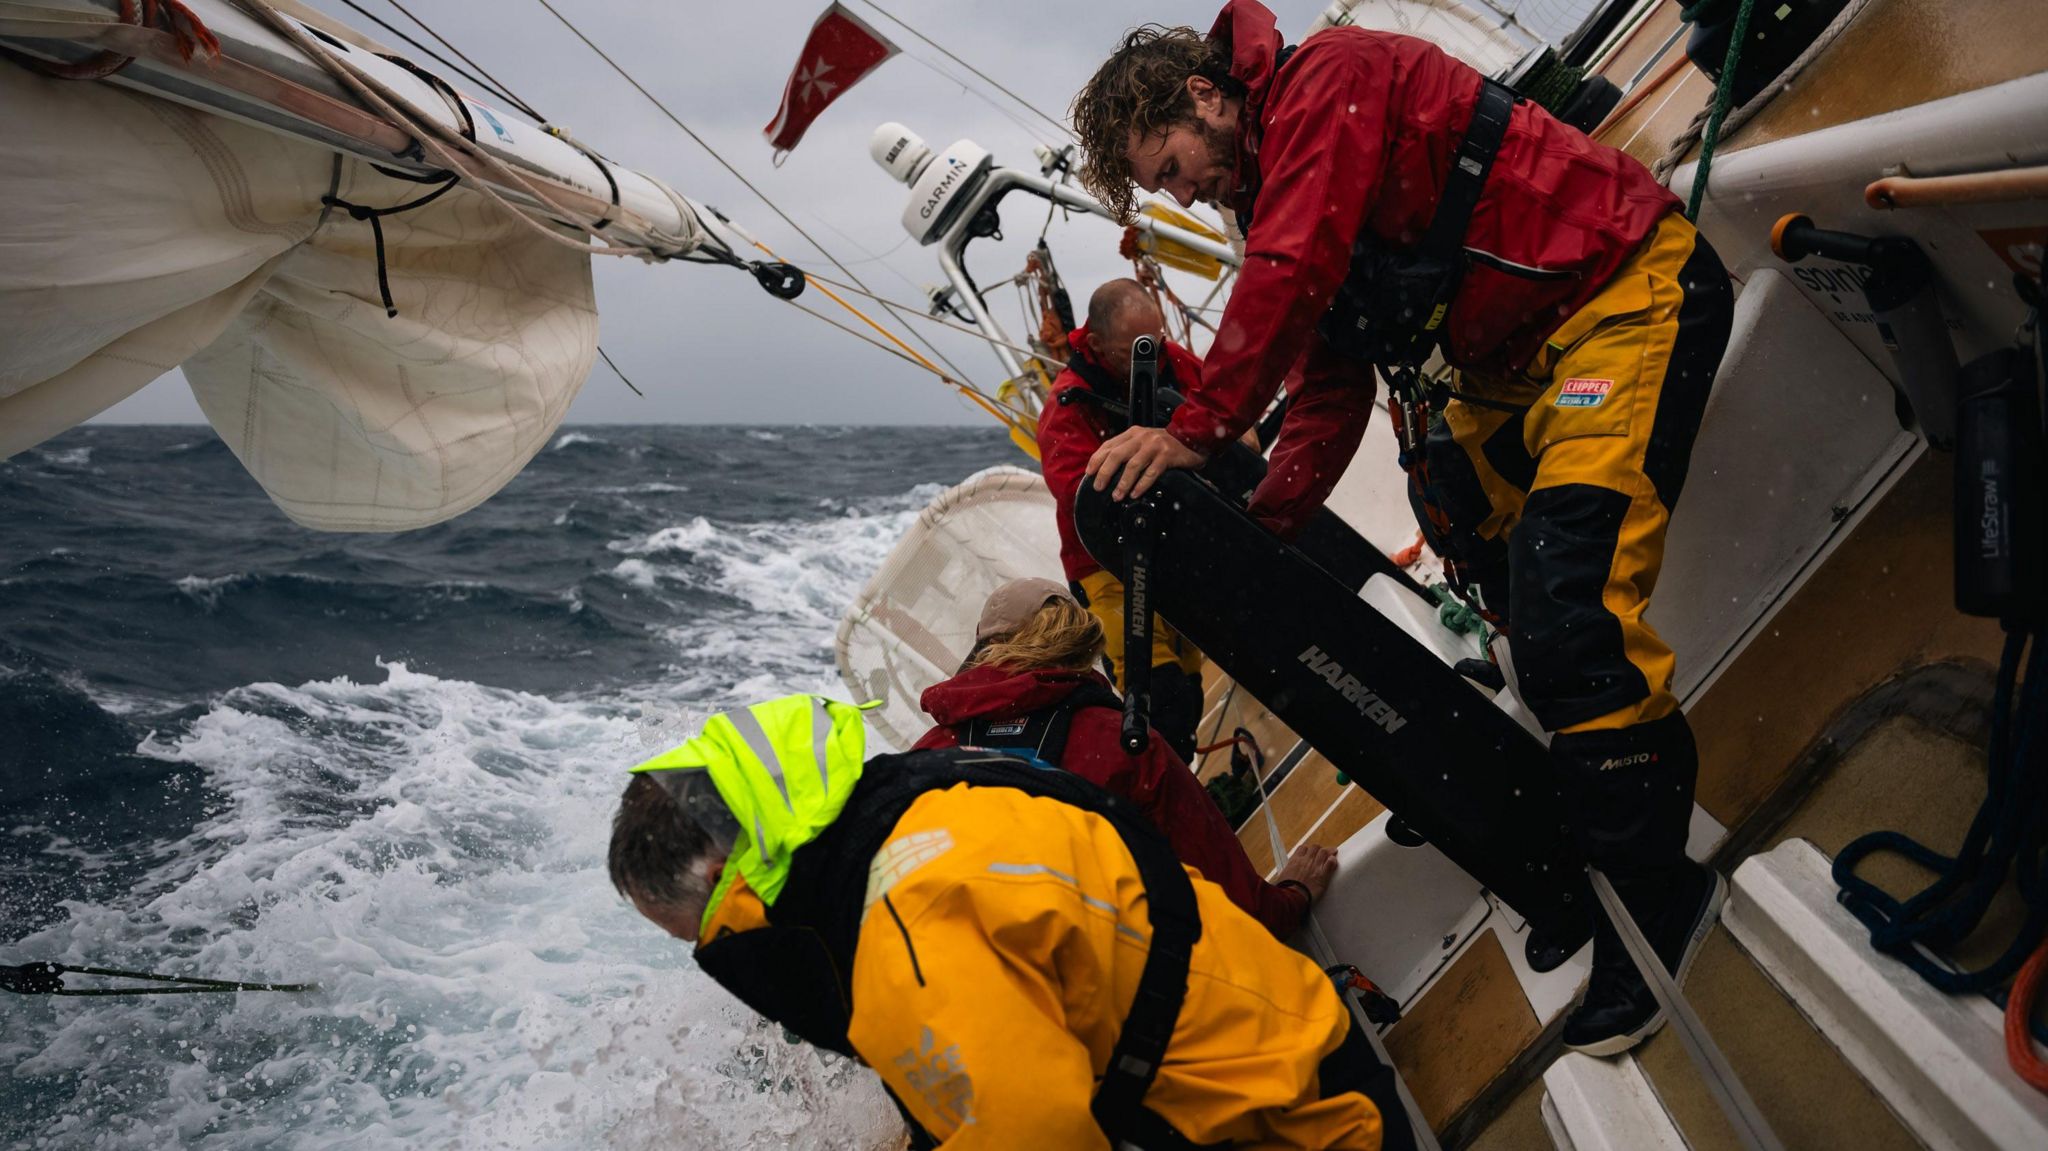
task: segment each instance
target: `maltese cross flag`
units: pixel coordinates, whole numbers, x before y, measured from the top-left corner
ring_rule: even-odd
[[[835,0],[815,22],[785,89],[777,116],[763,132],[776,151],[774,159],[778,166],[801,139],[813,121],[836,98],[898,51],[898,47]]]

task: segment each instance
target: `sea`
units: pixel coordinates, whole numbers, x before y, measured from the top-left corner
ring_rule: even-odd
[[[603,865],[610,818],[629,766],[687,738],[710,712],[793,691],[848,697],[831,655],[838,617],[931,497],[986,465],[1025,462],[996,429],[586,426],[562,430],[499,495],[456,520],[407,534],[320,534],[291,523],[206,427],[92,426],[0,462],[0,965],[36,961],[223,979],[318,984],[313,992],[66,997],[0,995],[0,1145],[35,1148],[869,1148],[901,1143],[893,1110],[868,1070],[787,1040],[696,971],[686,947],[643,921],[610,890]],[[72,988],[117,983],[73,974]]]

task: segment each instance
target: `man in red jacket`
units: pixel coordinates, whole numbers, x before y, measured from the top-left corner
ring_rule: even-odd
[[[1545,727],[1584,855],[1609,876],[1669,969],[1681,973],[1716,915],[1726,886],[1684,854],[1698,753],[1671,689],[1674,654],[1642,618],[1733,311],[1726,271],[1668,194],[1637,162],[1493,87],[1480,74],[1420,39],[1353,28],[1330,29],[1286,50],[1269,11],[1250,0],[1233,0],[1206,38],[1187,28],[1136,30],[1077,97],[1073,116],[1088,154],[1082,180],[1115,212],[1129,216],[1136,187],[1233,207],[1246,231],[1245,262],[1205,365],[1204,378],[1164,429],[1131,429],[1102,447],[1087,467],[1098,489],[1114,483],[1117,499],[1143,493],[1166,468],[1193,467],[1252,423],[1298,356],[1304,369],[1252,513],[1286,535],[1325,499],[1359,444],[1376,386],[1365,346],[1438,350],[1459,373],[1457,398],[1441,404],[1416,455],[1411,491],[1444,558],[1470,571],[1505,624],[1523,696]],[[1587,994],[1564,1028],[1567,1045],[1596,1055],[1622,1052],[1661,1026],[1663,1015],[1608,924],[1600,922]],[[1437,255],[1432,304],[1414,308],[1414,274]],[[1431,225],[1447,202],[1449,240]]]
[[[1164,318],[1155,299],[1136,280],[1120,279],[1102,284],[1090,298],[1086,323],[1070,335],[1068,365],[1055,380],[1039,424],[1038,441],[1043,477],[1054,499],[1064,575],[1080,601],[1102,624],[1117,688],[1124,688],[1124,588],[1081,545],[1074,525],[1073,502],[1091,455],[1126,422],[1106,409],[1099,400],[1122,404],[1127,400],[1131,343],[1145,333],[1164,341],[1166,355],[1161,365],[1162,384],[1183,392],[1200,383],[1201,361],[1180,345],[1165,340]],[[1200,653],[1165,622],[1154,618],[1151,658],[1151,722],[1183,761],[1193,762],[1203,703]]]
[[[937,724],[918,740],[914,751],[969,744],[1026,750],[1135,804],[1168,839],[1179,859],[1222,888],[1231,900],[1285,942],[1299,929],[1312,901],[1326,889],[1336,868],[1335,853],[1311,842],[1298,847],[1274,882],[1265,882],[1221,812],[1184,761],[1160,739],[1152,740],[1144,752],[1133,756],[1120,746],[1121,707],[1104,678],[1086,667],[1105,637],[1090,627],[1088,635],[1068,629],[1062,649],[1036,648],[1050,666],[1021,666],[1015,661],[975,664],[923,692],[919,703]],[[1017,635],[1042,609],[1064,602],[1066,610],[1085,620],[1066,591],[1047,579],[1026,578],[1006,583],[989,598],[977,626],[977,648]]]

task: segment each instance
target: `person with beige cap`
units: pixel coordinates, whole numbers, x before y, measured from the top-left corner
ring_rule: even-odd
[[[1119,742],[1122,703],[1098,669],[1105,638],[1101,621],[1058,584],[1043,578],[1024,578],[1001,585],[987,600],[976,628],[976,644],[958,675],[927,690],[919,702],[938,724],[917,741],[916,750],[968,745],[996,749],[1059,767],[1135,804],[1149,821],[1165,834],[1179,859],[1222,888],[1232,901],[1284,940],[1299,929],[1311,903],[1327,888],[1336,866],[1334,851],[1311,842],[1298,848],[1272,884],[1263,880],[1222,814],[1181,757],[1162,739],[1152,739],[1143,753],[1129,754]]]

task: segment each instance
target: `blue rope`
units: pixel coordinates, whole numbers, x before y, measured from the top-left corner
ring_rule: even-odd
[[[2048,647],[2022,629],[2009,625],[1994,695],[1986,796],[1955,856],[1946,856],[1897,831],[1877,831],[1858,838],[1838,853],[1832,869],[1841,902],[1870,929],[1872,948],[1902,961],[1935,988],[1951,994],[1995,992],[2021,966],[2048,928],[2048,771],[2043,762],[2048,736]],[[1975,929],[2011,871],[2028,911],[2018,934],[1998,958],[1977,971],[1951,969],[1927,953],[1959,943]],[[1902,902],[1854,873],[1862,859],[1882,850],[1899,854],[1937,873],[1927,887]],[[2026,670],[2023,689],[2018,684],[2022,664]]]

